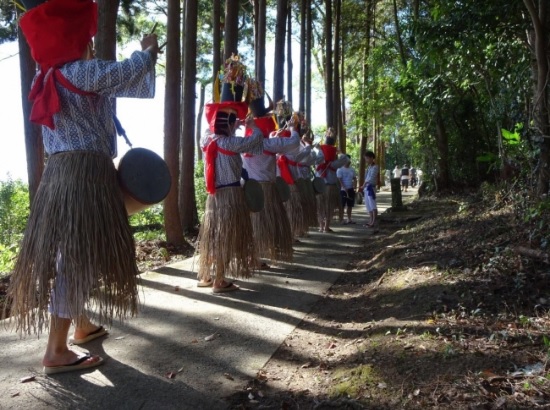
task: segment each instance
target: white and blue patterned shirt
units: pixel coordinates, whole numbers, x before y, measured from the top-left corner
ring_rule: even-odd
[[[281,137],[263,138],[263,145],[264,151],[262,154],[253,156],[243,155],[243,166],[247,171],[249,177],[260,182],[274,182],[277,174],[276,157],[276,153],[288,153],[294,151],[300,144],[300,139],[299,134],[294,130],[289,138]]]
[[[217,135],[207,130],[201,141],[201,148],[205,149],[215,139],[219,147],[227,151],[240,154],[245,152],[256,155],[262,154],[263,148],[263,135],[259,129],[253,127],[253,132],[251,136],[247,137],[242,137]],[[242,160],[241,155],[226,155],[221,152],[218,152],[215,163],[215,183],[216,187],[220,187],[233,184],[241,180],[242,166]],[[206,161],[204,162],[206,176]]]
[[[55,128],[42,127],[43,139],[45,150],[50,155],[60,152],[69,151],[98,151],[106,154],[113,158],[117,156],[116,141],[116,133],[113,117],[114,113],[112,99],[119,97],[144,98],[153,98],[155,93],[155,61],[152,54],[147,51],[136,51],[127,59],[122,61],[84,60],[79,60],[65,64],[60,70],[64,77],[77,88],[83,91],[97,94],[95,95],[83,95],[72,92],[59,84],[56,85],[60,101],[60,111],[53,116]]]

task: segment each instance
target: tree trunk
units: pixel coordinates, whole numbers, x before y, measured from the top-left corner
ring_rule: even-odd
[[[440,109],[438,109],[435,116],[437,150],[438,154],[438,169],[437,184],[439,188],[444,190],[449,187],[449,158],[449,153],[448,138],[443,118]]]
[[[539,0],[537,11],[536,4],[537,2],[533,0],[524,0],[524,3],[528,10],[533,26],[533,30],[529,32],[529,43],[531,44],[536,61],[534,77],[536,80],[534,85],[533,108],[533,118],[534,122],[533,126],[540,143],[540,153],[538,161],[538,173],[537,192],[540,197],[549,193],[550,181],[550,113],[549,109],[550,89],[550,77],[548,60],[550,55],[550,48],[548,31],[550,30],[550,10],[546,0]]]
[[[368,95],[369,71],[369,67],[367,63],[370,54],[371,38],[371,32],[373,27],[374,17],[374,0],[365,0],[366,16],[367,14],[365,30],[366,35],[363,60],[365,63],[363,64],[362,95],[363,101],[367,101]],[[364,154],[367,148],[367,139],[368,131],[367,122],[368,120],[366,112],[362,113],[363,117],[361,123],[361,132],[360,155],[361,155],[359,164],[359,183],[361,186],[364,182],[364,175],[366,168]]]
[[[199,108],[199,110],[196,116],[195,140],[195,145],[197,148],[197,160],[201,161],[203,158],[202,151],[200,147],[200,142],[202,135],[202,117],[203,119],[205,100],[206,84],[202,83],[201,82],[200,87]]]
[[[96,55],[99,59],[108,60],[116,60],[117,56],[116,52],[117,46],[116,25],[120,0],[97,0],[98,8],[98,31],[94,38]]]
[[[276,21],[275,40],[273,82],[273,100],[276,102],[284,98],[284,75],[285,53],[285,40],[286,18],[288,10],[287,0],[277,0],[277,12]]]
[[[224,49],[224,59],[230,58],[232,54],[238,54],[238,22],[239,0],[226,0],[225,20]]]
[[[32,106],[27,97],[31,87],[33,79],[36,73],[36,64],[31,55],[30,47],[21,31],[18,34],[20,74],[21,91],[24,122],[25,143],[30,207],[32,207],[33,202],[44,168],[44,148],[42,138],[41,126],[34,124],[29,120]]]
[[[293,73],[292,50],[292,25],[291,4],[290,1],[288,5],[287,24],[287,31],[286,36],[287,50],[286,54],[287,58],[287,100],[292,102],[293,98],[293,83],[292,79]]]
[[[181,90],[181,63],[180,40],[180,2],[176,0],[168,0],[167,23],[166,72],[164,122],[164,157],[170,171],[172,179],[170,192],[163,202],[164,214],[164,223],[167,242],[179,246],[185,244],[178,205],[179,169],[179,153]]]
[[[341,108],[340,81],[340,42],[341,4],[341,0],[336,0],[335,5],[335,14],[334,44],[333,83],[332,97],[333,99],[333,123],[337,132],[339,149],[344,153],[346,152],[345,136],[343,130],[343,124],[341,120],[342,113]]]
[[[306,111],[305,104],[305,90],[306,56],[307,52],[306,45],[306,26],[307,22],[306,15],[307,0],[301,0],[300,5],[300,50],[299,73],[299,93],[298,110],[303,113],[307,112]]]
[[[326,17],[325,26],[325,82],[326,104],[326,115],[327,127],[334,127],[334,116],[333,71],[332,34],[332,0],[325,0]]]
[[[266,17],[267,13],[266,4],[266,0],[258,0],[254,3],[258,5],[257,10],[257,28],[258,32],[257,36],[256,53],[256,65],[255,63],[256,70],[255,74],[257,79],[263,87],[265,87],[266,71],[265,63],[266,55],[266,36],[267,26]]]
[[[222,25],[221,18],[221,1],[213,1],[213,12],[212,16],[213,32],[213,51],[212,49],[213,57],[213,79],[215,80],[219,73],[221,69],[221,25]]]
[[[311,100],[312,82],[311,70],[312,68],[312,57],[311,55],[313,30],[312,23],[312,9],[310,0],[306,0],[306,47],[305,54],[306,52],[305,71],[305,107],[306,117],[309,123],[311,122],[312,106]]]
[[[184,232],[188,232],[197,225],[198,221],[196,210],[194,183],[195,143],[195,125],[196,83],[197,71],[196,67],[197,51],[198,7],[197,0],[186,0],[185,23],[185,41],[184,48],[183,93],[181,146],[180,188],[179,199],[181,224]]]

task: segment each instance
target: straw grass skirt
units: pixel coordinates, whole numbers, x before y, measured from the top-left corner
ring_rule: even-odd
[[[252,225],[254,234],[254,242],[257,248],[258,257],[269,259],[272,261],[291,261],[293,256],[292,239],[292,233],[289,220],[277,187],[274,182],[260,182],[264,194],[265,204],[262,211],[251,214]]]
[[[211,279],[222,280],[227,277],[240,278],[249,278],[254,271],[254,263],[257,259],[256,249],[254,243],[250,212],[246,204],[244,192],[241,187],[227,187],[216,190],[215,195],[208,195],[204,215],[199,234],[199,256],[198,279],[203,282]]]
[[[11,279],[7,300],[7,305],[20,333],[39,333],[48,326],[48,306],[51,292],[56,283],[57,263],[61,260],[65,301],[63,310],[75,319],[84,314],[87,306],[93,310],[92,318],[102,323],[111,323],[113,318],[123,318],[137,313],[138,301],[138,270],[135,260],[135,246],[113,162],[108,156],[100,153],[77,151],[56,154],[50,157],[35,197],[21,247]],[[51,308],[55,318],[59,314],[54,304]]]
[[[289,185],[290,191],[290,196],[289,200],[284,203],[284,205],[288,218],[290,222],[291,230],[293,238],[304,234],[304,210],[302,200],[302,196],[297,185],[293,184]]]
[[[317,209],[316,196],[311,180],[307,179],[302,179],[304,199],[304,208],[306,224],[309,227],[314,227],[318,225],[318,214]]]
[[[327,183],[325,193],[317,195],[317,205],[318,217],[320,222],[330,220],[334,217],[335,211],[340,209],[341,203],[341,199],[338,186],[334,184],[330,185]]]

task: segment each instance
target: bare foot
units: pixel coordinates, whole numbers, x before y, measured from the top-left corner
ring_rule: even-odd
[[[96,325],[90,321],[86,317],[82,317],[76,324],[73,336],[74,340],[82,339],[95,332],[99,330],[101,326]]]
[[[42,364],[47,367],[63,366],[72,364],[85,354],[79,354],[67,348],[63,352],[59,352],[55,354],[50,355],[46,354],[42,360]],[[96,363],[102,359],[98,356],[92,356],[83,363],[89,364]]]

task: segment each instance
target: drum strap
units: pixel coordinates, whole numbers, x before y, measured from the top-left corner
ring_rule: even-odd
[[[295,162],[288,159],[285,155],[281,155],[277,160],[277,164],[279,168],[280,174],[280,175],[283,179],[288,185],[292,185],[294,184],[294,180],[291,173],[289,168],[289,164],[294,163],[295,165]]]

